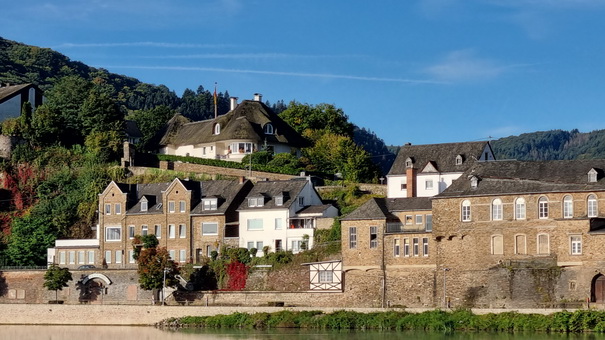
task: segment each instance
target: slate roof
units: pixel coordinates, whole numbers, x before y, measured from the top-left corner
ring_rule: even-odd
[[[342,220],[363,220],[386,219],[391,219],[396,217],[391,212],[407,211],[430,210],[432,209],[431,197],[412,197],[410,198],[372,198],[355,210],[341,219]]]
[[[202,182],[202,195],[201,199],[210,197],[214,197],[218,199],[217,209],[209,211],[207,210],[203,210],[203,204],[201,201],[197,206],[192,209],[191,214],[194,215],[223,214],[230,208],[232,204],[239,204],[240,202],[237,198],[238,194],[243,190],[252,187],[252,183],[248,180],[241,184],[237,181],[223,180],[217,180],[213,181],[206,181]]]
[[[309,216],[316,215],[321,215],[329,208],[333,206],[330,204],[325,204],[323,205],[313,205],[305,207],[297,212],[295,213],[299,216],[305,215]]]
[[[247,196],[247,198],[260,197],[264,197],[264,205],[261,207],[249,207],[246,199],[240,205],[238,210],[251,210],[288,209],[294,202],[296,198],[300,193],[303,188],[307,185],[308,181],[304,180],[285,180],[281,181],[265,181],[257,182],[254,187]],[[275,197],[283,194],[284,193],[283,205],[279,206],[275,204]]]
[[[185,122],[180,115],[173,117],[168,123],[167,128],[163,131],[159,142],[159,146],[168,145],[182,146],[231,140],[249,140],[259,144],[265,141],[269,143],[282,143],[297,147],[303,147],[308,144],[300,135],[262,102],[250,100],[245,100],[234,109],[226,114],[213,119],[196,122]],[[267,123],[271,123],[274,127],[275,135],[265,135],[263,128]],[[214,127],[216,123],[220,124],[220,134],[214,135]]]
[[[548,161],[509,161],[477,162],[457,179],[444,192],[434,197],[438,199],[450,197],[495,195],[558,192],[588,192],[605,190],[605,159],[596,159],[594,160],[570,160]],[[588,173],[593,168],[598,172],[597,182],[588,182]],[[471,188],[470,176],[477,176],[478,183],[476,188]]]
[[[401,147],[391,168],[388,175],[399,175],[407,173],[405,163],[408,158],[412,159],[414,169],[421,170],[430,162],[440,173],[449,172],[462,172],[466,170],[473,164],[475,159],[478,159],[489,142],[483,141],[479,142],[446,143],[440,144],[410,145],[405,145]],[[461,155],[463,159],[462,164],[456,165],[455,160],[457,155]]]
[[[13,85],[0,87],[0,103],[11,98],[14,95],[18,93],[23,89],[33,85],[34,84],[28,83],[27,84]]]
[[[125,123],[125,132],[129,137],[136,138],[142,138],[143,136],[136,122],[131,120],[126,120]]]

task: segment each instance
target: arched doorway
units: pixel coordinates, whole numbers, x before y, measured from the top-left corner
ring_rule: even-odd
[[[597,303],[605,303],[605,275],[601,274],[598,274],[593,278],[591,288],[591,301]]]
[[[94,273],[82,278],[82,279],[79,283],[80,294],[79,299],[80,303],[103,304],[103,297],[106,293],[107,286],[111,284],[111,282],[108,277],[102,274],[98,273]]]

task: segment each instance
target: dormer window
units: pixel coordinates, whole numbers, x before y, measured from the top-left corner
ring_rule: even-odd
[[[275,204],[278,206],[282,206],[284,201],[284,199],[283,195],[280,195],[275,197]]]
[[[219,135],[220,133],[220,124],[218,123],[217,122],[214,126],[214,133],[215,135]]]
[[[588,182],[593,183],[597,182],[598,178],[598,172],[595,170],[597,169],[592,168],[588,173]]]
[[[273,135],[274,133],[274,128],[272,124],[270,123],[266,123],[264,127],[264,133],[267,135]]]
[[[262,197],[250,197],[252,198],[248,198],[248,206],[251,207],[263,207],[264,205],[264,198]]]
[[[413,165],[413,161],[412,159],[408,157],[405,162],[405,167],[407,168],[411,168]]]
[[[470,179],[471,187],[472,189],[476,189],[478,185],[478,179],[479,181],[478,177],[474,176],[471,176]]]
[[[463,163],[463,159],[462,155],[457,155],[455,159],[455,165],[461,165]]]
[[[217,210],[218,203],[218,199],[216,198],[206,198],[202,199],[203,206],[203,210],[206,211],[213,210]]]
[[[140,208],[141,212],[147,212],[148,210],[148,203],[147,199],[143,198],[141,201],[141,203]]]

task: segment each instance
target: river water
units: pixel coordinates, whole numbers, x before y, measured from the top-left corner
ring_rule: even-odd
[[[262,331],[236,330],[209,330],[191,329],[176,331],[165,331],[146,326],[41,326],[19,325],[1,325],[0,330],[0,339],[29,340],[70,340],[74,339],[91,340],[141,340],[219,340],[246,339],[279,340],[283,339],[294,340],[393,340],[522,340],[548,340],[552,339],[585,340],[605,340],[605,335],[597,334],[516,334],[500,333],[496,334],[480,333],[469,333],[457,332],[452,334],[416,332],[345,331],[283,329]]]

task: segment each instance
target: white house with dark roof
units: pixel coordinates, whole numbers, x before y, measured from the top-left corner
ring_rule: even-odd
[[[456,179],[475,162],[494,161],[495,157],[489,142],[465,142],[461,143],[452,143],[417,145],[406,144],[400,150],[387,176],[387,197],[391,198],[414,197],[431,197],[442,192]]]
[[[338,211],[334,206],[323,204],[319,195],[309,180],[302,178],[284,181],[268,181],[256,183],[238,210],[240,223],[239,246],[250,249],[255,247],[259,252],[267,245],[271,251],[291,251],[296,253],[304,249],[305,245],[308,249],[313,247],[314,230],[322,227],[330,227],[332,223],[326,223],[338,215]],[[303,245],[304,241],[309,244]]]
[[[177,115],[170,120],[161,134],[159,142],[159,153],[163,154],[215,159],[240,162],[244,156],[253,152],[266,149],[278,153],[298,153],[300,148],[306,146],[306,140],[262,102],[262,97],[256,93],[254,100],[245,100],[238,105],[236,97],[231,99],[231,110],[226,114],[212,119],[196,122],[189,122],[187,118]]]

